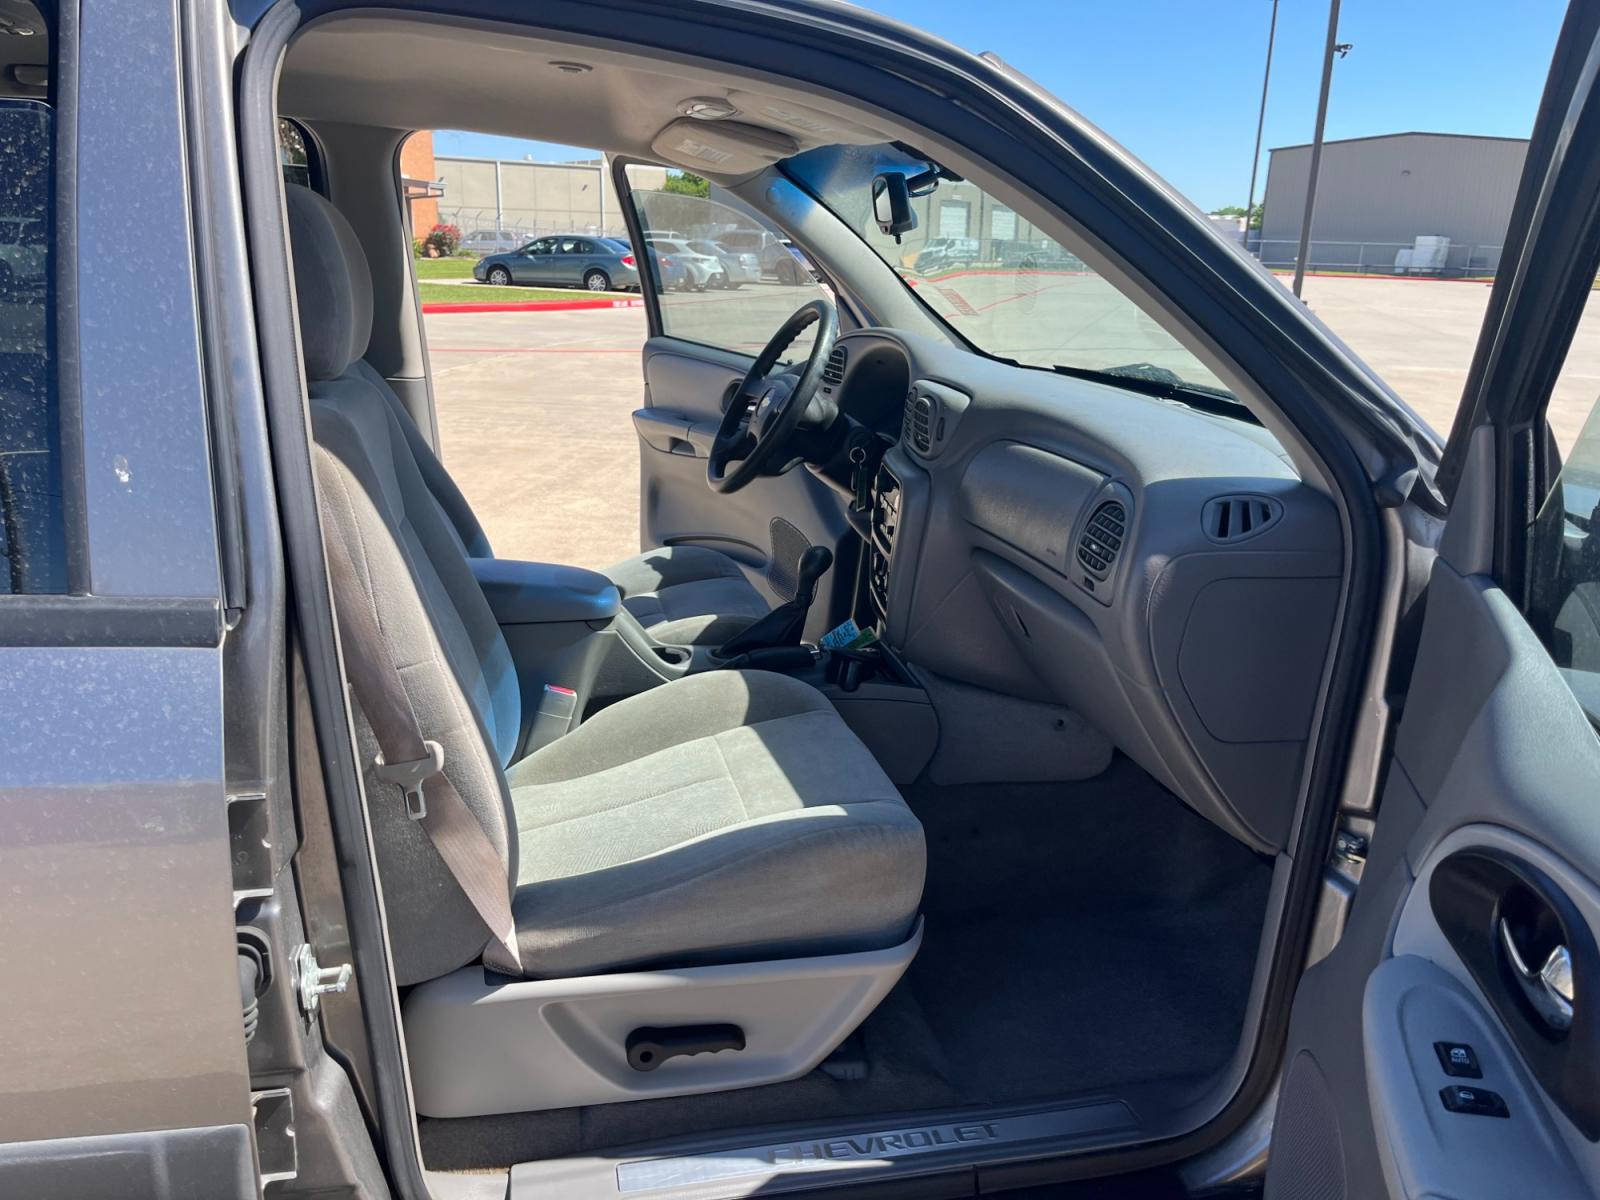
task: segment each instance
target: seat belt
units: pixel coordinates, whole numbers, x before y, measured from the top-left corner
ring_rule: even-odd
[[[444,752],[441,743],[425,739],[364,590],[360,586],[343,539],[336,533],[330,539],[328,559],[346,670],[356,699],[367,718],[380,749],[374,770],[381,780],[401,787],[408,816],[422,827],[454,879],[492,935],[482,957],[486,965],[505,974],[523,975],[509,895],[507,873],[499,854],[478,819],[443,772]]]

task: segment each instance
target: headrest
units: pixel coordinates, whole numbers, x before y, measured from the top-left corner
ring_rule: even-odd
[[[307,187],[287,183],[285,193],[305,371],[309,381],[326,381],[337,377],[365,354],[370,339],[373,311],[372,283],[369,266],[356,234],[344,216],[324,197]]]

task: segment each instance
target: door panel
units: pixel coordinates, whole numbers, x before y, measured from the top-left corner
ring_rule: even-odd
[[[1368,858],[1344,937],[1328,956],[1306,971],[1295,1001],[1266,1189],[1269,1197],[1589,1196],[1600,1188],[1600,1102],[1594,1084],[1600,1057],[1600,739],[1576,692],[1588,669],[1582,651],[1548,614],[1600,581],[1600,527],[1582,498],[1600,466],[1600,415],[1592,414],[1560,476],[1544,415],[1600,264],[1600,9],[1575,3],[1563,28],[1511,220],[1508,244],[1444,466],[1457,486],[1420,607],[1423,621]]]
[[[1530,1015],[1507,1004],[1494,976],[1485,987],[1473,969],[1474,950],[1448,934],[1461,903],[1439,880],[1440,867],[1470,850],[1512,852],[1554,883],[1557,899],[1583,918],[1568,940],[1592,948],[1600,922],[1600,847],[1600,744],[1560,672],[1506,594],[1485,576],[1461,574],[1443,559],[1434,567],[1412,689],[1397,740],[1372,851],[1345,936],[1331,954],[1305,973],[1290,1033],[1293,1065],[1280,1098],[1268,1197],[1584,1195],[1600,1185],[1600,1153],[1554,1099],[1518,1035],[1535,1031]],[[1484,1087],[1505,1099],[1509,1118],[1448,1113],[1439,1092],[1449,1085]],[[1473,936],[1488,946],[1494,973],[1510,972],[1495,926],[1511,896],[1481,895]],[[1483,1067],[1481,1081],[1448,1077],[1432,1047],[1434,1040],[1470,1044]],[[1591,1060],[1580,1028],[1546,1054],[1557,1074]],[[1341,1190],[1315,1191],[1335,1162]],[[1479,1164],[1479,1155],[1493,1148],[1498,1166]],[[1307,1115],[1320,1111],[1334,1120],[1313,1124]],[[1600,969],[1600,961],[1584,961],[1583,975]],[[1581,1174],[1585,1191],[1569,1186]]]
[[[640,439],[642,548],[676,544],[703,544],[733,556],[766,596],[775,601],[786,598],[769,584],[769,571],[790,573],[805,545],[826,545],[835,552],[836,566],[822,582],[810,632],[825,631],[832,617],[827,602],[837,576],[850,574],[850,564],[842,559],[850,529],[839,496],[803,468],[759,480],[733,495],[716,494],[707,484],[706,455],[727,401],[751,362],[741,355],[662,336],[648,341],[644,350],[645,406],[633,416]]]

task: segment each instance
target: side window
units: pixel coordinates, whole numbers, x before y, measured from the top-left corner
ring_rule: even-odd
[[[321,191],[322,185],[320,168],[314,160],[314,141],[299,123],[289,118],[280,118],[278,124],[278,141],[280,164],[285,181]]]
[[[5,33],[29,35],[0,38],[0,266],[0,594],[66,592],[67,582],[55,317],[55,219],[53,57],[57,51],[55,31],[32,3],[21,0],[6,7]]]
[[[1528,616],[1593,722],[1600,728],[1600,403],[1600,304],[1589,300],[1546,411],[1552,438],[1563,457],[1562,471],[1537,520]]]
[[[797,308],[817,298],[830,298],[803,254],[723,189],[696,175],[631,163],[627,169],[630,196],[641,228],[648,231],[652,253],[645,258],[658,299],[662,330],[666,335],[745,354],[756,354]],[[809,353],[812,331],[808,329],[788,352],[791,360]],[[739,291],[737,303],[729,293]]]

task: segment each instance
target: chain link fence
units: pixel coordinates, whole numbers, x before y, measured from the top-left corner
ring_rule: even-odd
[[[627,228],[619,212],[602,223],[595,222],[593,210],[570,211],[564,215],[546,208],[538,210],[505,208],[498,213],[492,208],[450,207],[441,203],[438,221],[458,227],[466,239],[478,234],[492,235],[498,228],[507,240],[520,244],[538,237],[559,234],[577,234],[589,236],[627,237]]]
[[[1451,242],[1442,265],[1425,267],[1396,266],[1403,252],[1412,250],[1414,243],[1335,241],[1313,240],[1308,246],[1306,270],[1310,272],[1385,275],[1411,275],[1448,278],[1493,278],[1498,268],[1503,247],[1499,245],[1473,245]],[[1248,247],[1268,268],[1291,271],[1295,266],[1299,248],[1298,240],[1258,239],[1253,236]]]

